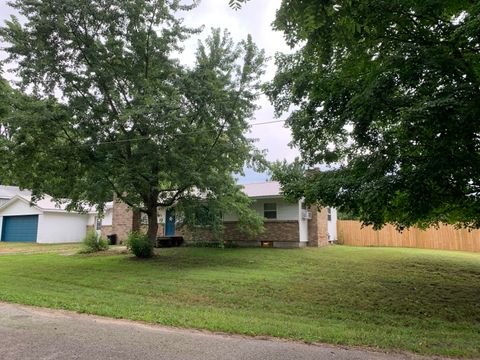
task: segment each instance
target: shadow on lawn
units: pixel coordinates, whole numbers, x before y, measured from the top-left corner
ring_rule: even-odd
[[[190,249],[161,249],[153,259],[139,261],[132,257],[122,259],[125,265],[134,261],[140,266],[142,272],[172,272],[185,274],[187,280],[191,276],[190,272],[211,270],[229,277],[232,286],[237,283],[241,288],[235,290],[246,292],[253,296],[262,296],[273,301],[281,300],[295,307],[295,313],[315,318],[357,319],[370,324],[398,323],[406,327],[413,325],[426,329],[434,329],[438,321],[453,326],[459,323],[470,324],[473,329],[480,327],[480,310],[478,303],[480,296],[480,263],[473,259],[455,259],[448,254],[439,252],[426,257],[421,251],[406,252],[366,249],[358,251],[341,250],[332,248],[313,251],[306,250],[250,249]]]
[[[185,248],[180,251],[168,248],[170,249],[156,249],[155,254],[151,259],[139,259],[132,255],[124,259],[127,261],[133,261],[141,263],[146,263],[150,265],[157,265],[160,267],[165,267],[171,269],[186,270],[190,269],[227,268],[237,269],[241,268],[248,269],[257,269],[262,267],[265,260],[261,256],[247,257],[243,256],[244,252],[252,251],[252,249],[223,249]]]
[[[413,258],[404,257],[400,258],[385,259],[367,258],[366,261],[352,262],[346,272],[345,268],[335,276],[335,264],[324,263],[325,272],[315,274],[309,270],[304,278],[291,279],[295,294],[309,302],[331,306],[341,319],[355,318],[370,324],[383,324],[390,321],[393,326],[401,324],[406,327],[413,325],[423,328],[433,329],[438,325],[437,321],[452,325],[460,323],[472,324],[472,332],[476,328],[480,330],[480,308],[477,304],[480,300],[480,263],[461,264],[433,258],[423,261]]]

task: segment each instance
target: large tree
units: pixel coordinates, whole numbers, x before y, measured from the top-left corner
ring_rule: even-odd
[[[0,78],[0,157],[2,161],[0,165],[0,184],[19,185],[24,188],[33,189],[32,198],[34,203],[48,193],[59,200],[66,197],[69,187],[73,184],[71,178],[79,168],[78,148],[71,146],[71,142],[66,138],[64,131],[71,122],[71,115],[65,105],[60,104],[55,97],[49,96],[44,98],[24,93],[11,87],[5,79]],[[86,203],[78,200],[71,203],[69,208],[80,210]],[[112,192],[103,194],[102,203],[112,198]]]
[[[199,43],[194,66],[185,66],[180,60],[183,41],[199,31],[183,26],[179,13],[194,9],[175,0],[45,0],[17,0],[10,3],[26,19],[23,24],[13,17],[0,32],[2,39],[7,43],[6,50],[20,80],[20,86],[39,98],[56,97],[60,103],[56,108],[65,116],[41,118],[12,116],[8,124],[10,128],[10,161],[1,162],[14,182],[33,191],[40,196],[46,192],[69,195],[72,209],[87,201],[103,205],[113,193],[132,208],[147,214],[149,219],[148,236],[153,240],[157,233],[157,208],[174,206],[188,208],[194,203],[207,203],[220,209],[237,212],[248,222],[252,231],[260,229],[260,222],[247,207],[249,203],[236,184],[231,174],[241,172],[245,163],[261,159],[260,154],[245,136],[259,90],[259,77],[263,74],[264,53],[257,48],[250,37],[238,44],[234,43],[228,33],[214,30],[207,40]]]
[[[293,142],[301,151],[302,161],[292,166],[284,164],[276,167],[276,176],[282,183],[285,192],[291,196],[305,196],[307,201],[336,207],[360,217],[363,222],[378,227],[391,222],[400,228],[413,225],[427,226],[441,222],[480,228],[480,2],[452,0],[311,0],[295,1],[283,0],[273,27],[284,32],[286,40],[296,50],[291,54],[277,56],[278,72],[268,91],[279,115],[291,108],[287,123],[293,131]],[[323,163],[333,165],[333,171],[303,173],[303,168]]]

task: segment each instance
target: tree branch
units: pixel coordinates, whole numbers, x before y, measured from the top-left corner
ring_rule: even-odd
[[[148,30],[145,48],[145,79],[148,79],[149,64],[150,58],[150,37],[155,19],[158,6],[158,2],[155,2],[155,6],[154,7],[152,16]]]

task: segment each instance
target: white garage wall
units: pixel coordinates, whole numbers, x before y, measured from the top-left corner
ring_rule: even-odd
[[[45,212],[43,215],[39,216],[38,234],[37,241],[39,243],[62,243],[81,242],[86,235],[86,230],[89,216],[86,214],[77,214],[61,213]]]
[[[96,225],[96,214],[89,214],[88,217],[87,224],[88,226],[92,226]]]

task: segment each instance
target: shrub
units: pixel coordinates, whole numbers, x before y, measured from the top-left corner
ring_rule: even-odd
[[[235,242],[228,240],[223,241],[219,240],[220,241],[198,241],[189,242],[184,245],[188,247],[205,248],[235,248],[238,246]]]
[[[106,240],[101,238],[97,233],[95,230],[89,230],[86,236],[83,240],[83,249],[79,252],[84,253],[92,253],[100,251],[103,251],[108,249],[108,244]]]
[[[126,243],[127,247],[136,257],[143,258],[149,258],[153,256],[153,244],[147,236],[136,232],[129,233],[129,235]]]
[[[203,248],[222,248],[223,246],[223,244],[221,242],[217,241],[195,241],[186,243],[187,248],[188,247]]]

